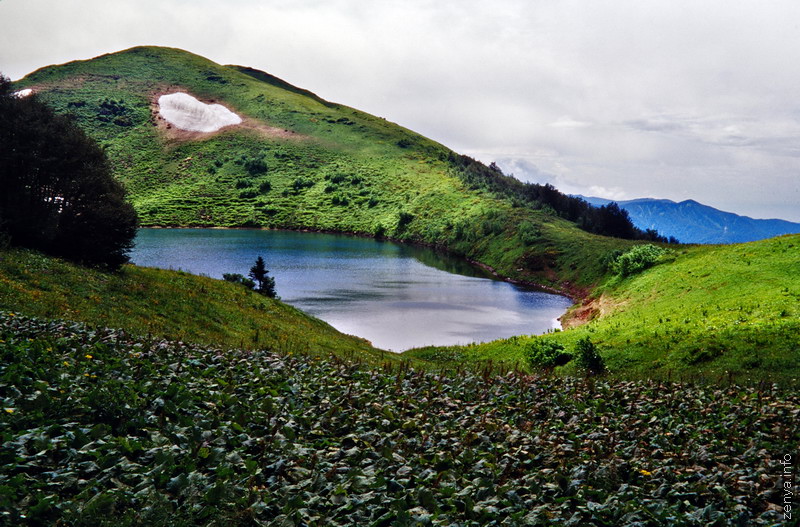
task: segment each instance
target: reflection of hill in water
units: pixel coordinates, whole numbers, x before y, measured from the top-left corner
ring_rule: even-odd
[[[462,259],[448,255],[430,248],[422,247],[414,247],[400,246],[402,255],[412,257],[426,265],[449,273],[478,278],[488,278],[493,279],[494,277],[484,270]]]

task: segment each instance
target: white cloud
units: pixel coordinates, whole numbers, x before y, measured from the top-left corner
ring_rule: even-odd
[[[504,159],[524,159],[552,177],[553,183],[583,188],[623,189],[629,197],[648,196],[696,200],[756,216],[775,216],[774,212],[800,222],[800,101],[795,94],[800,83],[800,3],[790,0],[757,1],[621,0],[531,2],[523,0],[499,0],[495,2],[411,0],[371,2],[352,0],[235,0],[228,2],[173,0],[102,1],[0,0],[0,71],[17,78],[38,67],[144,44],[178,46],[222,63],[249,64],[328,98],[390,119],[463,152],[483,152]]]

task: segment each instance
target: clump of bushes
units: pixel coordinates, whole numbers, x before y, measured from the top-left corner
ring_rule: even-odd
[[[249,174],[254,176],[258,175],[262,175],[267,173],[268,168],[263,158],[250,158],[245,161],[243,165],[245,169]]]
[[[530,221],[526,220],[521,222],[517,231],[517,236],[524,245],[529,246],[534,244],[541,239],[541,232],[538,226]]]
[[[312,187],[315,183],[314,181],[308,178],[303,177],[299,177],[293,180],[291,184],[292,188],[295,192],[299,192],[303,189]]]
[[[255,282],[239,273],[224,273],[222,276],[224,281],[240,284],[244,286],[249,289],[255,289]]]
[[[536,339],[529,343],[525,351],[525,359],[531,368],[549,371],[555,367],[564,365],[571,361],[573,356],[565,350],[564,346],[554,341],[541,339]]]
[[[622,276],[629,276],[640,272],[656,264],[664,256],[671,251],[651,244],[638,245],[623,253],[616,255],[608,262],[611,271]]]
[[[531,369],[549,372],[556,367],[565,365],[575,358],[578,368],[588,376],[600,375],[607,371],[605,363],[596,346],[588,336],[577,342],[572,353],[568,352],[562,344],[552,340],[540,338],[531,341],[527,346],[524,353],[525,360]]]
[[[108,98],[104,98],[99,104],[98,119],[106,122],[111,121],[113,117],[126,115],[129,111],[129,110],[123,100],[115,100]]]
[[[268,167],[263,157],[264,156],[256,157],[251,157],[245,154],[242,154],[232,162],[237,165],[242,166],[250,176],[259,176],[267,173]],[[222,163],[218,160],[214,162],[218,167],[222,167]]]
[[[404,229],[414,219],[414,215],[408,212],[404,211],[400,211],[398,215],[397,230],[400,231]]]
[[[130,111],[126,104],[123,100],[114,100],[106,98],[99,103],[98,120],[105,122],[110,122],[119,126],[128,127],[134,124],[129,115]]]
[[[585,337],[578,341],[575,348],[576,352],[578,366],[589,376],[604,374],[606,371],[605,361],[599,353],[597,346],[593,343],[589,337]]]

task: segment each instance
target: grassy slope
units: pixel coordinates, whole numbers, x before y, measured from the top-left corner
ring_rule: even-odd
[[[266,348],[281,352],[306,352],[325,355],[361,356],[375,360],[394,360],[397,355],[372,348],[364,339],[343,335],[327,324],[281,302],[264,297],[233,284],[180,272],[125,266],[120,273],[110,274],[91,270],[31,252],[14,250],[0,252],[0,308],[39,317],[60,318],[109,327],[121,328],[136,335],[187,341],[195,344],[225,348]]]
[[[182,225],[255,226],[320,229],[369,234],[381,229],[396,239],[433,244],[496,268],[503,276],[550,285],[579,295],[593,287],[604,316],[588,326],[556,336],[568,345],[587,333],[603,346],[611,368],[630,372],[736,371],[742,374],[796,376],[797,368],[796,338],[790,333],[797,317],[796,307],[785,302],[798,290],[796,278],[785,271],[792,266],[791,252],[771,251],[773,242],[745,246],[681,248],[677,260],[621,282],[608,277],[602,264],[605,254],[631,246],[631,242],[594,236],[544,212],[520,207],[480,191],[468,189],[451,171],[446,148],[383,119],[331,103],[259,72],[243,73],[239,67],[221,66],[181,50],[146,47],[37,71],[18,83],[19,88],[32,86],[59,111],[70,112],[93,135],[105,145],[145,225]],[[222,102],[259,124],[293,132],[279,136],[235,129],[198,141],[175,141],[155,125],[150,104],[157,93],[184,89],[203,99]],[[414,352],[418,356],[520,359],[526,337],[442,353]],[[526,246],[517,233],[517,225],[526,220],[536,224],[541,236]],[[729,261],[739,251],[757,251],[746,270]],[[104,115],[103,101],[110,98],[122,104],[117,116]],[[246,167],[255,160],[264,162],[267,172],[252,174]],[[414,216],[407,226],[397,225],[401,211]],[[749,312],[740,323],[739,305]],[[786,284],[775,288],[771,278]]]
[[[657,377],[699,375],[715,378],[731,375],[740,378],[770,378],[796,383],[800,373],[800,234],[740,245],[681,247],[665,262],[634,276],[623,279],[615,276],[595,291],[596,296],[592,304],[598,317],[581,327],[543,337],[560,341],[569,351],[578,339],[588,336],[603,349],[603,355],[612,371],[621,371],[626,374]],[[510,339],[464,348],[436,348],[411,351],[407,355],[431,359],[445,358],[521,360],[531,337],[517,337]],[[563,369],[569,373],[575,367],[569,365]]]
[[[243,73],[239,67],[222,66],[186,52],[167,48],[141,47],[89,60],[44,68],[17,82],[18,88],[33,86],[44,100],[59,111],[75,115],[79,123],[106,147],[118,177],[125,183],[144,226],[251,226],[329,230],[373,235],[379,229],[392,238],[446,247],[451,251],[492,266],[505,276],[569,288],[565,281],[585,287],[595,283],[603,270],[598,267],[596,255],[627,244],[586,234],[572,224],[540,211],[513,206],[510,202],[464,186],[447,160],[451,150],[386,120],[343,106],[329,103],[260,72]],[[291,134],[270,135],[251,129],[232,129],[201,140],[181,141],[173,139],[155,124],[151,104],[157,94],[181,89],[205,100],[221,102],[260,125],[289,130]],[[541,239],[526,247],[519,239],[516,226],[528,219],[541,227]],[[401,211],[413,215],[408,225],[398,225]],[[108,98],[118,103],[112,116],[103,104]],[[247,169],[255,162],[264,162],[266,173]]]

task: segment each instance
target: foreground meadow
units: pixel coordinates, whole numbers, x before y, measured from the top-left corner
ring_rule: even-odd
[[[684,384],[539,377],[517,372],[500,374],[465,369],[453,375],[416,370],[404,364],[368,365],[340,359],[255,351],[209,349],[174,341],[134,338],[122,331],[40,320],[6,312],[0,315],[0,392],[4,409],[0,423],[0,522],[11,525],[318,525],[776,525],[783,521],[782,467],[777,461],[795,453],[800,435],[800,398],[773,385],[712,387]]]

